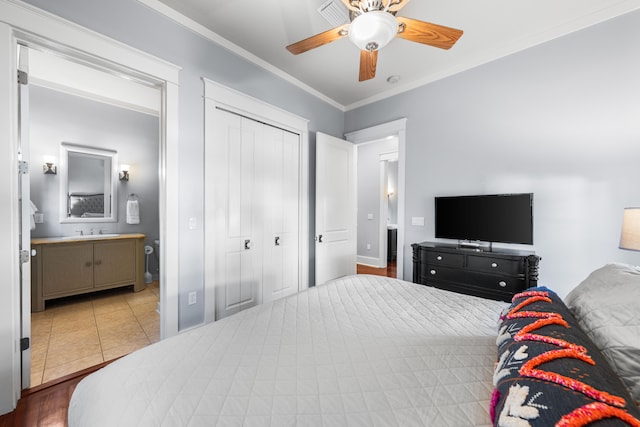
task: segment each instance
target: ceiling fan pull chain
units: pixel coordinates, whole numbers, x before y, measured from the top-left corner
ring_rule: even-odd
[[[403,33],[406,29],[406,24],[404,22],[400,22],[398,28],[398,34]]]

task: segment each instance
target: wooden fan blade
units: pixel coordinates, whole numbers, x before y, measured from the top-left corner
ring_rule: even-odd
[[[396,12],[405,6],[410,0],[390,0],[393,2],[398,4],[393,4],[389,7],[389,11],[392,12]]]
[[[360,57],[360,61],[359,80],[360,82],[368,80],[374,78],[376,73],[376,67],[377,63],[378,51],[377,50],[373,51],[361,50]]]
[[[396,36],[402,38],[412,41],[444,49],[450,49],[462,35],[464,31],[456,29],[405,17],[401,17],[395,16],[400,25],[400,30]],[[402,25],[404,25],[404,31],[402,31]]]
[[[286,47],[287,50],[296,55],[321,46],[342,38],[348,34],[348,29],[350,24],[346,24],[318,34],[292,44]]]

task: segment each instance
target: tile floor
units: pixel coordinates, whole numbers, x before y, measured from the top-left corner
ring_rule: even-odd
[[[32,314],[31,388],[36,386],[126,354],[160,340],[160,319],[156,309],[159,298],[159,282],[152,282],[142,291],[135,293],[130,287],[50,301],[46,302],[46,310]]]

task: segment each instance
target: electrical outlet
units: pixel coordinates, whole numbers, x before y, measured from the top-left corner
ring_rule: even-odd
[[[371,244],[367,244],[366,247],[367,250],[371,250]]]
[[[188,305],[191,305],[196,304],[197,300],[197,293],[194,291],[188,293]]]
[[[45,223],[44,222],[44,214],[42,213],[38,213],[34,214],[34,223],[39,224]]]

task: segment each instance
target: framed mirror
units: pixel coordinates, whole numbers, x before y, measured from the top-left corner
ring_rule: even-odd
[[[118,158],[117,151],[84,146],[63,142],[60,151],[60,223],[76,223],[117,222],[117,208]]]

